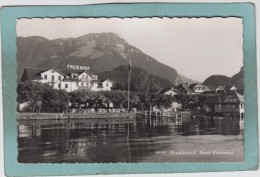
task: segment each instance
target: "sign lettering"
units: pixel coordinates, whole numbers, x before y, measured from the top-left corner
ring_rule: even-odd
[[[67,67],[67,69],[82,70],[88,70],[91,68],[89,66],[85,66],[73,65],[68,64]]]

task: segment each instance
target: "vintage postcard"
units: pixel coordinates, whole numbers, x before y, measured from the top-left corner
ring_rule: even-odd
[[[17,116],[18,126],[18,162],[25,163],[82,162],[86,163],[129,162],[240,162],[244,160],[244,85],[242,19],[234,17],[226,18],[214,18],[73,18],[67,18],[21,19],[17,20],[17,78],[18,88],[17,92],[18,100]]]
[[[138,11],[127,11],[134,7],[139,8],[145,4],[130,4],[123,6],[116,4],[64,8],[86,9],[86,15],[75,12],[74,16],[64,13],[36,15],[34,7],[19,10],[22,12],[12,19],[12,32],[3,29],[4,34],[11,35],[12,46],[8,48],[5,36],[3,46],[12,51],[12,62],[8,61],[8,52],[4,53],[4,69],[14,67],[9,82],[4,82],[4,94],[12,93],[12,112],[13,132],[13,147],[15,156],[10,157],[19,168],[29,168],[59,165],[63,168],[70,166],[75,168],[69,173],[60,174],[79,174],[73,170],[85,168],[85,174],[104,173],[134,173],[165,172],[178,172],[187,165],[201,166],[199,171],[203,171],[203,165],[208,166],[207,171],[251,170],[256,169],[258,150],[253,158],[248,151],[258,149],[257,132],[257,117],[255,52],[254,21],[246,21],[247,15],[254,12],[251,4],[222,4],[224,8],[231,8],[230,15],[225,16],[210,14],[193,15],[188,13],[181,16],[167,11],[167,7],[156,4],[146,4],[148,11],[141,11],[148,14],[138,16]],[[122,10],[105,14],[108,6],[116,6]],[[51,175],[58,174],[51,171],[36,173],[32,171],[24,174]],[[149,9],[157,8],[169,15],[153,14]],[[184,8],[185,13],[186,5],[169,4],[169,9]],[[140,171],[131,172],[126,169],[131,166],[139,169],[142,165],[147,167]],[[160,170],[145,170],[160,164]],[[240,14],[236,6],[249,13]],[[3,14],[11,13],[12,8],[6,8]],[[32,10],[29,16],[23,15],[25,10]],[[102,170],[109,166],[113,167],[110,171]],[[95,165],[92,171],[86,168]],[[9,170],[10,174],[21,175]],[[181,171],[191,172],[192,168]],[[13,85],[12,90],[5,90]],[[122,171],[116,170],[119,165]],[[10,107],[6,107],[4,114]],[[93,14],[92,9],[98,12]],[[4,104],[8,102],[5,97]],[[253,140],[255,144],[248,143]]]

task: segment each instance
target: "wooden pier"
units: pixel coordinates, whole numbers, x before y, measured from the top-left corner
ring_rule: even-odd
[[[144,111],[142,112],[137,112],[136,115],[138,117],[147,118],[156,119],[154,120],[161,119],[175,119],[190,118],[191,114],[191,113],[186,111],[180,112],[166,111],[168,112],[156,111],[158,112],[154,111]]]

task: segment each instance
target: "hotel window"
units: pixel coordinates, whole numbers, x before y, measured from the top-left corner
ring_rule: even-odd
[[[51,69],[51,73],[54,73],[56,71],[52,70]]]
[[[44,75],[44,79],[47,80],[47,75]]]
[[[61,88],[61,84],[58,84],[58,88]]]
[[[61,76],[58,76],[58,80],[61,80]]]
[[[110,84],[106,83],[106,87],[109,87],[109,85]]]
[[[76,82],[76,86],[80,85],[78,84],[80,83]]]
[[[52,77],[52,82],[54,79],[54,75],[52,75],[51,79]]]
[[[65,84],[65,88],[68,88],[68,84]]]

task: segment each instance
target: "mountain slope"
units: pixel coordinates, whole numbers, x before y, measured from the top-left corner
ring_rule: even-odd
[[[132,91],[139,91],[143,92],[150,91],[158,91],[164,88],[172,87],[174,86],[170,81],[161,78],[152,74],[150,74],[142,69],[138,67],[132,67],[131,73],[130,76],[131,87],[130,87]],[[100,74],[98,78],[103,79],[107,78],[113,81],[114,81],[116,89],[120,89],[127,90],[128,74],[128,66],[120,66],[110,71],[106,71]]]
[[[243,89],[244,87],[244,69],[245,68],[241,67],[240,71],[236,74],[231,77],[231,79],[234,83],[235,82],[237,88]]]
[[[98,74],[105,71],[109,71],[122,65],[128,65],[130,59],[133,65],[141,68],[149,73],[168,80],[173,84],[177,84],[182,81],[179,79],[177,71],[175,69],[161,63],[142,52],[142,51],[131,45],[114,33],[92,33],[76,38],[72,38],[49,40],[45,38],[36,36],[32,37],[17,37],[17,60],[18,66],[17,70],[19,80],[25,67],[33,67],[49,69],[50,68],[58,68],[62,70],[66,68],[67,64],[80,65],[85,65],[90,66],[90,70]]]
[[[244,87],[244,71],[243,66],[240,71],[238,73],[231,77],[232,78],[222,75],[213,75],[207,78],[203,83],[205,85],[211,89],[215,89],[218,86],[223,86],[223,85],[228,87],[233,86],[234,86],[239,89],[243,89]]]
[[[191,84],[195,83],[199,83],[199,82],[191,79],[179,74],[180,75],[178,75],[181,81],[179,82],[187,83],[187,82]]]

